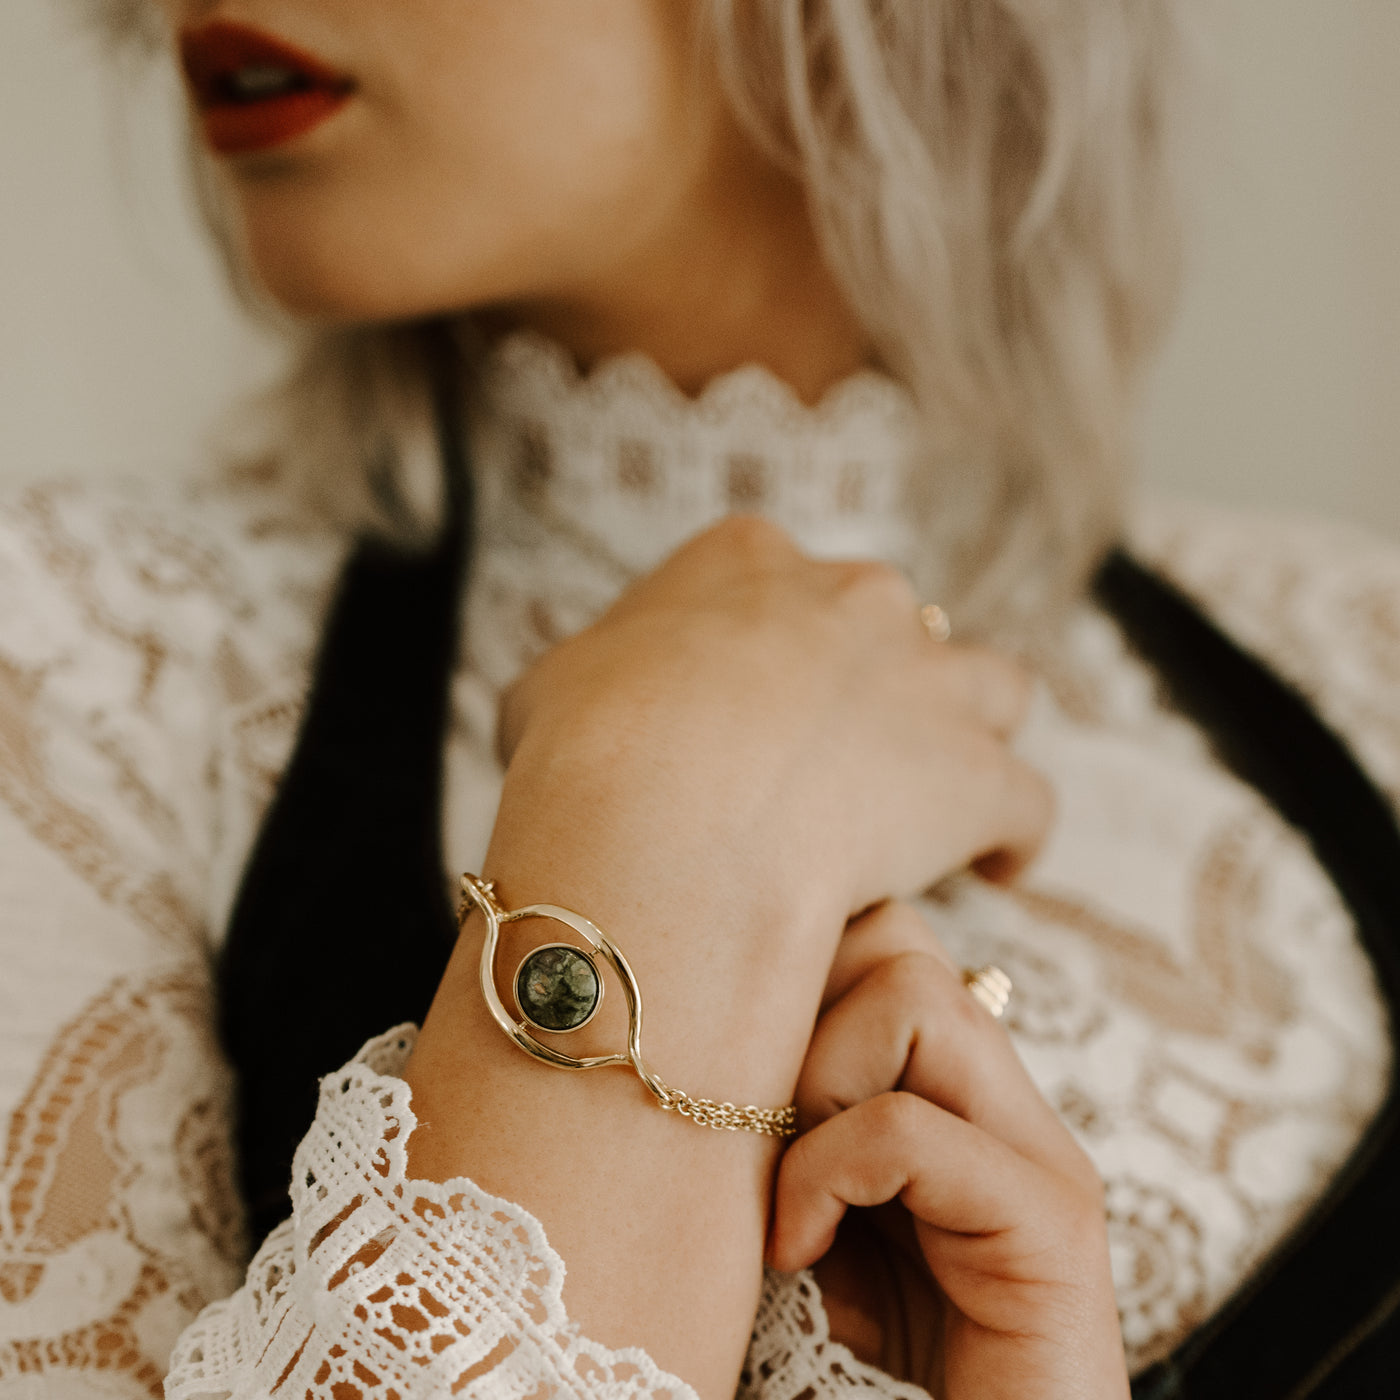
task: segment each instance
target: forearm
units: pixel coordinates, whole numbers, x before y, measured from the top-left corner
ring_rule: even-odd
[[[705,1129],[660,1109],[634,1073],[617,1067],[580,1074],[553,1070],[519,1051],[491,1020],[477,980],[483,921],[475,915],[466,928],[406,1074],[421,1125],[410,1148],[414,1173],[441,1180],[459,1174],[526,1207],[541,1220],[569,1269],[565,1303],[585,1334],[610,1347],[637,1345],[707,1397],[732,1396],[757,1304],[769,1193],[778,1147],[773,1138]],[[790,1100],[820,994],[826,963],[784,958],[800,933],[792,908],[757,908],[710,863],[702,870],[666,851],[662,835],[634,822],[645,802],[626,804],[592,793],[587,823],[563,801],[515,800],[516,785],[507,792],[486,869],[506,906],[552,901],[582,911],[611,934],[632,963],[645,997],[644,1056],[660,1077],[694,1095],[774,1106]],[[603,1053],[626,1045],[626,1018],[615,986],[596,1021],[558,1044],[573,1054]],[[558,927],[536,922],[503,944],[499,963],[509,974],[527,948],[555,939]]]

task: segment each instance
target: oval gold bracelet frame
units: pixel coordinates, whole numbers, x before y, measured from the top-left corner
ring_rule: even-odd
[[[598,926],[572,910],[549,904],[532,905],[502,913],[495,899],[494,884],[465,873],[460,883],[464,900],[459,915],[459,924],[472,906],[481,912],[487,924],[479,967],[481,990],[494,1019],[517,1046],[540,1061],[562,1069],[577,1070],[630,1065],[664,1108],[675,1107],[672,1092],[648,1069],[641,1055],[642,1005],[640,987],[624,955]],[[573,1056],[546,1044],[535,1035],[526,1021],[512,1016],[496,989],[495,966],[501,926],[533,918],[549,919],[563,924],[578,933],[615,973],[621,983],[628,1010],[629,1022],[626,1052],[594,1056]],[[598,1006],[602,1005],[603,985],[600,977]]]
[[[692,1096],[665,1083],[647,1067],[641,1053],[642,1001],[639,985],[624,955],[600,928],[574,911],[552,904],[536,904],[505,912],[496,899],[494,883],[467,872],[461,876],[462,900],[458,908],[459,929],[472,908],[480,910],[487,923],[479,966],[481,991],[495,1021],[519,1048],[543,1063],[562,1069],[582,1070],[614,1066],[631,1066],[662,1109],[685,1116],[701,1126],[727,1131],[747,1131],[783,1139],[796,1136],[796,1108],[792,1103],[780,1108],[762,1108]],[[495,968],[501,926],[532,918],[554,920],[575,931],[616,974],[622,985],[629,1017],[626,1052],[595,1056],[573,1056],[545,1044],[533,1033],[527,1020],[513,1018],[496,989]],[[599,1006],[604,986],[599,977]]]

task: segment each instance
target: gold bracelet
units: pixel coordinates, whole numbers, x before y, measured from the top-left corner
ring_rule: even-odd
[[[539,903],[508,912],[497,902],[495,884],[469,873],[461,875],[461,897],[457,912],[459,930],[474,907],[482,912],[487,925],[480,963],[480,987],[495,1020],[516,1045],[538,1060],[558,1068],[578,1070],[630,1064],[662,1109],[684,1115],[699,1125],[727,1131],[742,1130],[782,1138],[796,1135],[796,1106],[766,1109],[692,1097],[666,1084],[646,1066],[641,1053],[642,1002],[640,989],[626,958],[601,929],[583,916],[560,906]],[[539,1041],[530,1027],[556,1035],[576,1031],[593,1019],[603,1001],[604,985],[595,955],[612,967],[622,985],[629,1012],[628,1051],[584,1058],[571,1056]],[[546,943],[527,954],[517,969],[512,985],[520,1016],[511,1016],[496,989],[495,962],[501,925],[531,918],[551,919],[569,927],[591,946],[591,954],[571,943]]]

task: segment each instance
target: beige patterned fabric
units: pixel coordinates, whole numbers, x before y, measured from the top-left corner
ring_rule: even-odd
[[[0,1395],[70,1397],[160,1395],[171,1346],[195,1313],[242,1281],[248,1251],[229,1158],[229,1081],[214,1039],[210,943],[295,728],[310,648],[339,545],[288,520],[266,491],[173,494],[39,486],[0,504],[0,1121]]]
[[[400,1161],[413,1116],[395,1067],[409,1031],[377,1043],[328,1085],[307,1142],[319,1184],[253,1261],[230,1181],[227,1077],[212,1034],[210,966],[241,868],[296,729],[319,625],[345,544],[289,513],[273,480],[184,493],[39,486],[0,504],[0,1396],[159,1396],[177,1337],[212,1303],[178,1348],[172,1395],[419,1396],[473,1377],[474,1393],[679,1397],[689,1390],[639,1354],[607,1353],[573,1331],[550,1290],[563,1270],[536,1220],[467,1184],[410,1183]],[[1385,1013],[1345,912],[1305,846],[1160,703],[1152,675],[1128,655],[1111,623],[1086,605],[1036,664],[1043,681],[1021,746],[1055,783],[1061,814],[1048,850],[1014,891],[952,878],[923,901],[932,928],[963,962],[998,961],[1016,981],[1008,1026],[1033,1074],[1104,1172],[1125,1340],[1135,1367],[1158,1357],[1224,1298],[1321,1191],[1381,1100],[1391,1061]],[[501,780],[491,750],[496,695],[534,655],[598,615],[624,583],[729,509],[768,513],[815,553],[882,556],[920,573],[914,414],[901,389],[872,373],[849,380],[813,410],[760,370],[740,371],[686,400],[648,362],[629,356],[580,379],[556,347],[518,337],[490,359],[472,413],[481,512],[448,755],[447,839],[454,865],[472,868],[484,852]],[[1314,699],[1388,791],[1400,792],[1400,550],[1332,527],[1156,507],[1135,526],[1139,547]],[[744,1384],[745,1396],[914,1395],[831,1342],[813,1279],[769,1277]],[[413,1306],[369,1286],[393,1256],[395,1275],[434,1280]]]

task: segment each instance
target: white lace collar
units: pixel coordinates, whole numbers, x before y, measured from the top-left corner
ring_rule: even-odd
[[[611,556],[627,575],[651,569],[684,540],[731,511],[759,512],[785,527],[808,551],[823,556],[879,557],[910,568],[917,557],[918,420],[911,395],[898,382],[869,369],[840,381],[813,407],[769,371],[754,365],[715,378],[696,399],[685,396],[648,357],[635,353],[609,359],[581,375],[566,350],[535,334],[517,334],[498,344],[483,364],[476,422],[480,529],[487,548],[503,528],[513,535],[526,520],[537,530],[580,535]]]
[[[464,635],[467,689],[486,684],[473,728],[485,735],[494,716],[494,695],[546,648],[592,622],[633,578],[654,568],[684,541],[734,510],[761,513],[786,528],[803,548],[820,557],[880,557],[916,573],[921,538],[917,500],[920,448],[919,421],[911,395],[894,380],[862,370],[833,387],[818,405],[807,406],[771,372],[751,365],[717,377],[696,399],[685,396],[650,359],[637,353],[616,357],[581,375],[563,347],[536,335],[518,333],[498,344],[481,365],[471,411],[477,536]]]

